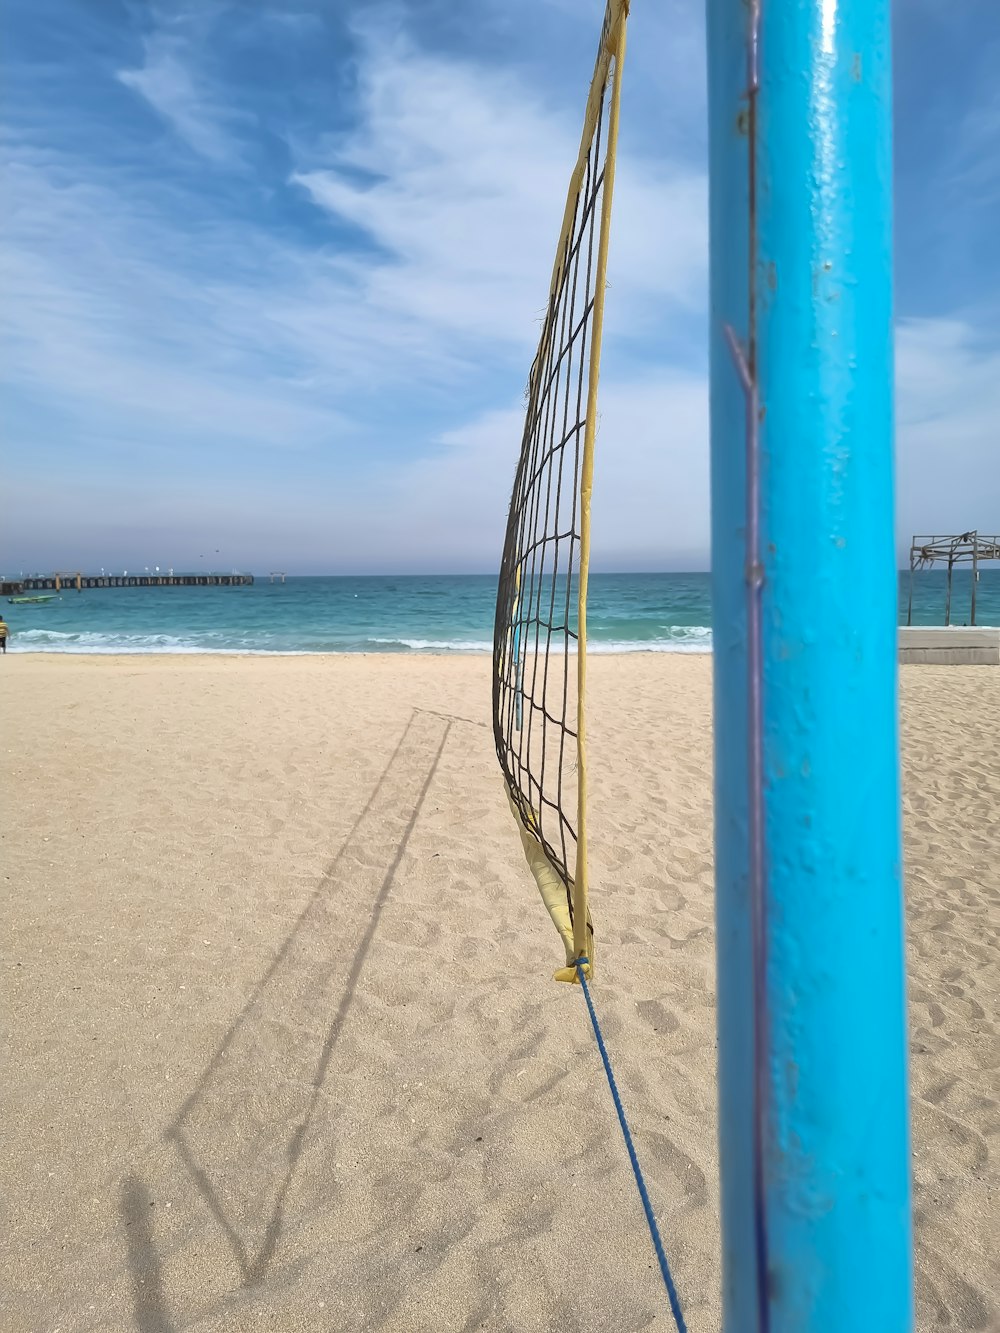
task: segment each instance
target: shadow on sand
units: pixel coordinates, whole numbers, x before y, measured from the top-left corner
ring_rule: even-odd
[[[371,796],[275,959],[227,1033],[166,1135],[191,1175],[233,1253],[244,1287],[261,1282],[272,1260],[282,1232],[286,1200],[323,1087],[398,868],[436,770],[452,723],[445,715],[414,711]],[[143,1231],[141,1184],[129,1181],[121,1212],[131,1221],[129,1249],[140,1329],[168,1330],[147,1217]]]
[[[173,1333],[173,1326],[166,1313],[159,1257],[153,1240],[152,1219],[153,1201],[145,1182],[139,1177],[129,1175],[123,1180],[119,1207],[125,1233],[129,1266],[132,1282],[135,1323],[140,1333]]]

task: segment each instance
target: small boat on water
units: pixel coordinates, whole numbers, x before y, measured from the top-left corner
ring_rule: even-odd
[[[19,605],[46,604],[56,600],[61,600],[61,597],[55,594],[43,594],[45,595],[25,596],[12,596],[7,599],[10,605]]]

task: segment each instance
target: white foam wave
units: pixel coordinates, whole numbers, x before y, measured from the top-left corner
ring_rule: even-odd
[[[220,642],[210,641],[221,636],[205,636],[209,641],[196,641],[178,636],[162,634],[135,635],[86,632],[67,632],[38,630],[18,631],[9,641],[9,651],[95,655],[224,654],[244,654],[257,651],[276,652],[282,655],[302,655],[302,650],[259,649],[251,640],[243,646],[224,639]]]
[[[647,639],[596,639],[592,636],[588,638],[587,650],[589,655],[601,655],[644,652],[667,653],[708,653],[712,651],[712,630],[705,626],[669,627],[667,634]],[[562,652],[562,642],[553,642],[550,651],[554,654]],[[539,639],[539,651],[543,652],[545,648],[544,637]],[[532,655],[534,648],[533,641],[528,644],[528,654]],[[575,646],[569,651],[575,655]]]
[[[396,652],[488,654],[494,647],[489,640],[476,640],[373,637],[307,648],[271,647],[261,635],[244,639],[215,632],[194,638],[165,634],[139,634],[79,632],[34,629],[18,632],[9,643],[9,651],[98,655],[202,655],[206,654],[302,656],[327,653],[346,654]],[[597,655],[645,652],[704,653],[711,651],[711,631],[707,626],[671,627],[667,635],[645,640],[589,640],[587,652]],[[552,653],[561,652],[561,644],[553,642]]]
[[[369,643],[387,646],[391,645],[405,650],[418,651],[442,651],[478,653],[492,652],[494,646],[490,640],[433,640],[410,638],[391,638],[373,637],[368,640]]]
[[[710,653],[712,649],[711,631],[706,630],[703,636],[692,636],[688,638],[673,638],[644,641],[610,641],[600,642],[588,641],[588,655],[613,654],[642,652],[696,654]]]

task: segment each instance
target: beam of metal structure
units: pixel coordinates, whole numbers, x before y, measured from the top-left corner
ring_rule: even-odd
[[[912,1327],[909,1150],[899,815],[896,668],[897,580],[894,553],[892,474],[893,415],[890,0],[707,0],[710,133],[711,359],[718,997],[724,1328],[727,1333],[902,1333]]]

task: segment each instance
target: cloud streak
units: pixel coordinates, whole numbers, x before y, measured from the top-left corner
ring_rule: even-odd
[[[358,256],[354,268],[367,305],[393,318],[408,318],[463,339],[498,341],[529,352],[544,304],[569,173],[579,145],[579,107],[570,115],[550,111],[514,75],[423,53],[397,33],[370,27],[364,34],[359,69],[359,123],[331,145],[328,163],[295,173],[292,178],[320,208],[359,229],[374,246],[376,256]],[[650,312],[692,312],[703,300],[706,263],[706,175],[679,163],[643,161],[624,154],[619,167],[617,214],[610,275],[622,324]]]
[[[158,32],[144,40],[144,63],[138,68],[120,70],[117,76],[121,83],[141,97],[176,133],[195,152],[216,165],[234,165],[240,158],[239,144],[232,131],[236,113],[228,109],[201,84],[188,57],[186,45],[181,39]]]

